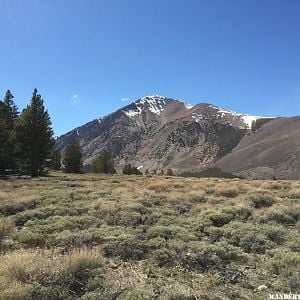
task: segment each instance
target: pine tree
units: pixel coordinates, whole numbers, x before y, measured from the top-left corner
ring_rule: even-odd
[[[3,102],[8,108],[8,112],[6,117],[7,119],[7,125],[8,125],[10,129],[12,129],[16,120],[17,120],[18,114],[18,109],[16,105],[13,100],[14,98],[14,97],[10,90],[7,90],[7,91],[4,97]]]
[[[71,141],[65,149],[63,155],[63,168],[64,172],[69,173],[81,173],[82,171],[82,150],[78,141]]]
[[[22,112],[16,123],[15,134],[16,138],[17,152],[18,158],[20,159],[22,170],[34,177],[43,174],[43,169],[45,161],[50,155],[54,146],[53,133],[51,126],[51,121],[48,112],[45,108],[43,99],[35,88],[33,94],[30,104]]]
[[[136,167],[130,165],[132,164],[127,164],[123,167],[123,171],[122,169],[124,175],[142,175],[142,172]]]
[[[3,101],[0,101],[0,175],[4,175],[4,170],[7,168],[11,169],[15,167],[15,162],[14,158],[15,150],[13,136],[13,130],[16,120],[18,116],[18,111],[17,107],[14,102],[12,93],[8,90],[5,95]]]
[[[92,164],[94,172],[99,173],[109,174],[113,174],[117,172],[116,171],[114,167],[114,161],[110,153],[106,151],[104,151],[94,158]]]
[[[166,175],[169,176],[174,176],[174,174],[173,170],[169,168],[168,170],[167,168],[167,172]]]
[[[54,170],[60,170],[61,168],[61,155],[59,151],[55,149],[54,148],[51,154],[51,157],[50,168]]]

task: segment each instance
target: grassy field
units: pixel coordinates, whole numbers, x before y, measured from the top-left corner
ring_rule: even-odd
[[[70,175],[52,172],[49,177],[26,180],[0,180],[0,299],[141,299],[267,299],[268,293],[285,292],[300,292],[300,181],[259,181],[183,178],[177,177],[139,176]]]

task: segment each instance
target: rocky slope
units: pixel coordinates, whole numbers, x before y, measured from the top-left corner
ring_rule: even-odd
[[[234,148],[249,131],[252,123],[261,117],[247,115],[225,110],[213,105],[203,103],[193,106],[182,101],[161,96],[155,95],[144,97],[131,104],[120,109],[107,116],[92,121],[67,133],[58,138],[56,144],[58,149],[62,151],[71,140],[79,140],[84,152],[84,164],[89,165],[94,157],[103,150],[107,150],[114,156],[117,170],[121,170],[125,163],[130,163],[139,167],[142,171],[149,170],[157,170],[171,168],[178,173],[188,170],[199,171],[211,166],[218,160],[231,152]]]
[[[291,118],[277,118],[264,124],[254,132],[252,132],[244,137],[238,145],[232,152],[216,162],[215,166],[227,172],[234,173],[246,178],[252,178],[263,179],[267,178],[286,179],[300,179],[300,117],[293,117]]]

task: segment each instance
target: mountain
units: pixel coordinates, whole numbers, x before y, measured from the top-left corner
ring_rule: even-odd
[[[199,171],[211,166],[217,161],[231,152],[239,143],[245,135],[249,132],[253,122],[257,122],[263,117],[247,115],[226,110],[210,104],[204,103],[192,106],[183,101],[156,95],[144,97],[102,118],[96,119],[57,138],[56,145],[61,152],[71,140],[78,140],[83,148],[85,166],[89,165],[94,157],[103,150],[107,150],[115,157],[116,168],[119,172],[126,163],[131,163],[143,171],[148,170],[157,170],[171,168],[176,172],[191,171]]]
[[[256,130],[244,136],[238,145],[234,148],[232,152],[227,155],[216,162],[215,166],[227,172],[234,173],[246,178],[252,178],[263,179],[267,178],[288,179],[300,179],[300,117],[293,117],[289,118],[276,118],[264,124]]]

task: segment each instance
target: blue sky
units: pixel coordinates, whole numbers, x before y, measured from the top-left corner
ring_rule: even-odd
[[[300,1],[294,0],[99,0],[0,0],[0,92],[2,97],[7,89],[11,89],[20,108],[24,108],[30,100],[32,90],[36,87],[42,95],[51,117],[55,134],[59,135],[91,120],[105,115],[145,95],[156,94],[182,99],[192,104],[207,102],[241,112],[261,115],[282,116],[300,115]]]

